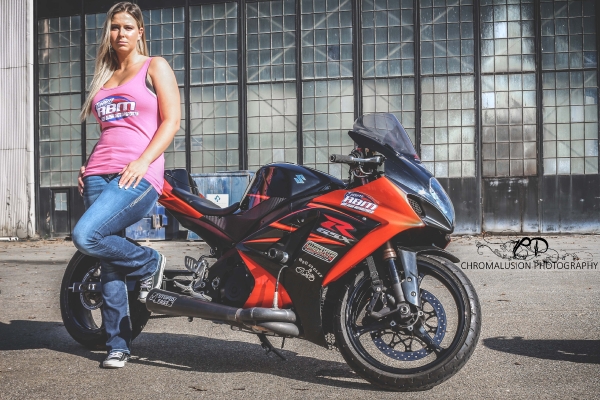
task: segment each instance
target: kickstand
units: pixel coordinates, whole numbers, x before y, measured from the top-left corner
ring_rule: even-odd
[[[257,335],[261,343],[261,347],[265,350],[267,355],[271,352],[272,352],[285,361],[287,360],[285,356],[279,350],[274,347],[268,339],[265,334],[259,334]]]

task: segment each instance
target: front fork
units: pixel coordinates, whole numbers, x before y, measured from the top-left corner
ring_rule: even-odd
[[[421,308],[416,253],[409,251],[400,249],[398,254],[389,240],[383,247],[383,261],[387,264],[392,282],[392,287],[397,304],[407,302],[415,306],[419,309]],[[396,260],[398,260],[404,272],[405,279],[401,283],[398,273],[397,264]]]
[[[383,260],[388,266],[392,282],[392,287],[396,304],[408,303],[416,307],[418,317],[423,317],[421,305],[416,253],[408,250],[398,249],[398,254],[389,240],[383,247]],[[438,343],[427,333],[422,323],[417,323],[406,328],[424,342],[427,348],[439,354],[442,350]],[[398,259],[404,272],[404,281],[400,282],[396,264]],[[400,315],[405,315],[410,313],[407,306],[399,306]]]

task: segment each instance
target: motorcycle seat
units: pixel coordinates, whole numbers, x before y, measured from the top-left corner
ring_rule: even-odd
[[[206,199],[179,188],[173,188],[172,193],[184,201],[197,211],[204,215],[211,216],[224,216],[229,215],[238,210],[241,203],[237,202],[226,208],[221,208],[214,203]]]

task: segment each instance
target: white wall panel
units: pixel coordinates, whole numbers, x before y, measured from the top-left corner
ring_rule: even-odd
[[[26,237],[35,235],[34,161],[33,128],[34,115],[33,110],[33,0],[1,0],[0,5],[0,35],[3,39],[3,50],[0,55],[0,107],[2,114],[0,121],[0,236],[11,236]]]

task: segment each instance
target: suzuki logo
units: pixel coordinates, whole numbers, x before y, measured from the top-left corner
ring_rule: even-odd
[[[294,179],[296,183],[302,184],[304,183],[306,179],[302,174],[298,174]]]

